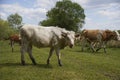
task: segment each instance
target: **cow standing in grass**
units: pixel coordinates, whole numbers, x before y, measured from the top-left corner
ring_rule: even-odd
[[[20,35],[16,34],[12,35],[9,37],[11,48],[12,46],[12,53],[14,50],[14,43],[19,43],[17,44],[21,45],[21,40]]]
[[[107,42],[110,40],[120,40],[120,36],[118,32],[117,31],[105,30],[83,30],[81,35],[83,38],[82,42],[83,40],[82,44],[83,42],[82,47],[82,52],[84,48],[84,45],[86,41],[89,42],[90,46],[90,47],[94,53],[95,51],[97,52],[98,51],[103,47],[105,54],[106,52],[106,48],[105,50]],[[98,49],[97,47],[96,51],[94,47],[93,44],[96,43],[98,44]]]
[[[47,60],[47,64],[49,64],[50,58],[52,55],[54,50],[55,50],[58,60],[59,66],[62,66],[60,58],[60,50],[66,48],[64,47],[69,46],[71,49],[74,46],[75,32],[71,31],[68,31],[62,28],[56,27],[51,27],[53,26],[49,27],[38,26],[32,25],[25,25],[20,29],[21,39],[22,44],[21,49],[21,61],[23,65],[25,64],[24,55],[26,51],[29,55],[31,60],[32,60],[33,64],[36,64],[35,60],[32,55],[32,45],[33,45],[39,48],[46,47],[50,47],[50,50],[49,55]]]

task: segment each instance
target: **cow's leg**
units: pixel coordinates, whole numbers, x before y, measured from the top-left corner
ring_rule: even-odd
[[[104,53],[106,53],[106,47],[104,47]]]
[[[86,39],[84,37],[82,40],[81,46],[82,44],[81,51],[84,51],[85,43],[86,43]]]
[[[61,59],[61,55],[60,50],[61,49],[57,48],[55,49],[58,60],[59,67],[60,66],[62,66]]]
[[[12,40],[10,40],[10,45],[12,48]]]
[[[28,44],[27,45],[27,40],[23,38],[24,40],[21,41],[21,61],[22,65],[25,65],[25,62],[24,55],[27,50]]]
[[[21,48],[21,61],[22,65],[25,65],[25,62],[24,55],[26,51],[24,47],[22,45]]]
[[[104,53],[106,53],[106,46],[107,42],[104,42],[103,45]]]
[[[32,61],[33,64],[36,65],[36,62],[32,54],[32,45],[30,43],[27,48],[27,53],[28,51],[29,56]]]
[[[54,49],[53,46],[50,50],[49,55],[47,61],[47,65],[49,65],[50,59],[53,53]]]
[[[102,37],[101,33],[100,35],[99,33],[97,36],[97,39],[99,43],[98,48],[97,47],[96,52],[98,52],[101,48],[103,44]]]
[[[19,39],[18,44],[19,42],[19,46],[21,46],[21,41]]]
[[[96,50],[97,53],[101,48],[103,44],[101,41],[97,49]]]
[[[10,40],[10,44],[12,49],[12,53],[14,50],[14,41]]]
[[[94,53],[95,51],[94,46],[91,41],[90,45],[90,49],[91,48]]]

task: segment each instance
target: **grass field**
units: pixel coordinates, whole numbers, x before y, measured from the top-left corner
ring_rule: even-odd
[[[68,48],[68,47],[61,51],[62,55],[61,54],[63,66],[61,67],[58,66],[57,59],[55,54],[51,57],[51,61],[49,66],[46,65],[46,61],[48,56],[49,48],[45,48],[39,49],[34,47],[33,50],[33,55],[36,60],[37,64],[38,65],[33,65],[30,59],[29,58],[28,54],[25,54],[25,59],[27,64],[24,66],[23,67],[20,63],[20,53],[19,48],[20,48],[16,43],[15,48],[15,50],[12,54],[11,49],[8,41],[0,41],[0,80],[120,80],[120,48],[107,48],[107,54],[103,53],[103,50],[99,50],[101,51],[97,53],[92,53],[89,51],[83,52],[79,51],[82,49],[78,46],[76,46],[72,49]]]

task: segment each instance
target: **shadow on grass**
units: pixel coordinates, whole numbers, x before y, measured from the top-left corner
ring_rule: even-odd
[[[43,68],[49,68],[47,69],[52,68],[53,68],[52,65],[48,64],[50,65],[44,64],[36,64],[38,65],[33,65],[35,66]]]
[[[70,50],[73,52],[81,53],[81,54],[85,53],[90,54],[88,53],[93,54],[108,54],[108,51],[107,53],[103,53],[105,52],[101,50],[100,51],[94,52],[90,50],[83,50],[85,51],[79,50]]]
[[[12,52],[12,50],[10,49],[3,49],[5,50],[0,50],[0,53],[6,53],[7,54],[8,53],[20,53],[20,50],[15,50]]]
[[[20,66],[20,64],[18,63],[0,63],[0,67],[4,67],[9,66],[7,67],[14,66]]]
[[[27,64],[23,65],[19,63],[0,63],[0,68],[3,67],[31,67],[29,66],[35,67],[46,68],[50,69],[48,68],[52,68],[52,65],[42,64],[37,64],[35,65],[31,64]]]

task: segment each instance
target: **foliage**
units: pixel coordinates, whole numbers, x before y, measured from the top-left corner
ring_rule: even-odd
[[[69,0],[62,0],[64,1],[59,1],[55,4],[57,5],[49,11],[47,13],[47,20],[44,20],[39,23],[40,24],[44,26],[57,26],[68,29],[69,30],[78,31],[81,27],[82,29],[82,25],[86,22],[84,22],[85,17],[84,10],[78,3],[75,3]]]
[[[120,30],[118,30],[118,31],[120,35]]]
[[[22,23],[22,17],[17,13],[9,15],[7,19],[10,26],[14,28],[19,29],[19,25],[23,24]]]
[[[0,19],[0,40],[3,39],[7,39],[9,36],[10,35],[16,32],[15,31],[15,30],[10,27],[9,26],[8,22],[2,19]]]
[[[119,48],[120,48],[120,41],[116,41],[112,40],[107,43],[107,47],[111,47],[116,48],[114,47]]]
[[[28,54],[25,54],[25,59],[27,64],[24,66],[23,67],[20,63],[20,45],[19,47],[16,43],[15,48],[15,52],[12,53],[11,50],[10,46],[8,46],[8,44],[9,42],[4,41],[0,41],[0,79],[3,80],[43,80],[120,80],[120,49],[118,48],[107,48],[107,54],[101,52],[103,52],[101,49],[99,53],[92,53],[84,52],[80,52],[80,46],[77,46],[73,47],[73,49],[68,48],[68,47],[61,51],[61,57],[63,64],[62,68],[61,66],[60,68],[57,63],[57,59],[55,54],[51,57],[51,61],[49,66],[46,65],[46,61],[48,56],[49,48],[38,49],[38,48],[33,47],[33,55],[35,58],[37,62],[37,65],[33,65],[29,58]]]

